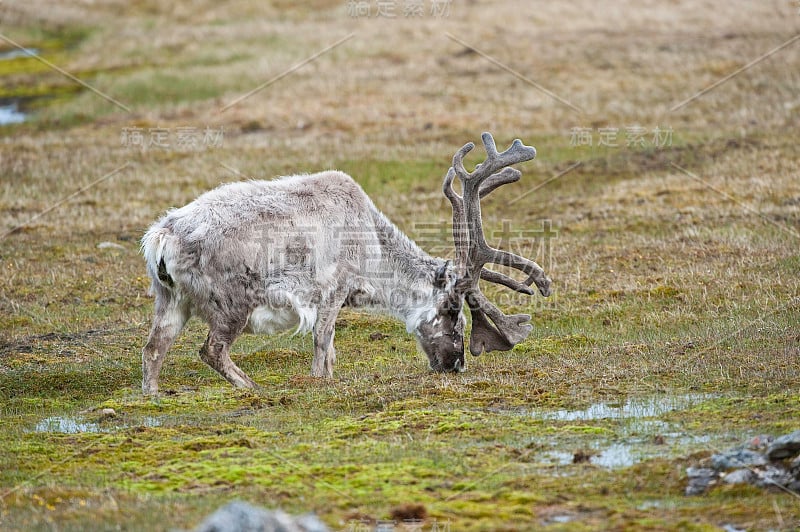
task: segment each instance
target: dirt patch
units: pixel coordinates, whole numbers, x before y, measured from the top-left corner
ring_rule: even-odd
[[[54,332],[28,336],[9,342],[0,342],[0,356],[6,356],[18,353],[33,353],[34,351],[49,350],[54,344],[58,344],[58,349],[53,352],[61,356],[70,356],[70,352],[62,348],[72,346],[84,346],[93,339],[135,331],[137,328],[125,328],[123,329],[106,329],[102,330],[92,329],[75,333],[64,333]]]

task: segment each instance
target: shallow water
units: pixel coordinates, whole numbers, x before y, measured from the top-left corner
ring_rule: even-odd
[[[586,420],[615,419],[645,418],[656,417],[673,411],[686,409],[716,396],[704,394],[688,394],[675,396],[657,396],[642,398],[629,398],[623,403],[601,402],[595,403],[583,410],[564,410],[531,412],[534,416],[542,419],[563,421]]]
[[[0,105],[0,125],[14,124],[24,122],[28,116],[23,112],[19,111],[17,103],[16,102],[6,105]]]
[[[543,420],[562,421],[583,421],[618,420],[620,425],[615,438],[599,436],[587,446],[591,456],[588,463],[610,469],[628,467],[647,459],[684,453],[693,446],[706,443],[711,440],[710,436],[689,434],[677,425],[657,418],[671,412],[687,409],[717,396],[704,394],[679,395],[630,398],[622,402],[597,402],[583,409],[569,410],[540,410],[528,411],[524,413]],[[553,449],[540,453],[540,463],[561,466],[572,464],[575,450]],[[662,443],[655,442],[657,435]]]
[[[0,103],[0,126],[5,125],[21,123],[27,119],[27,114],[19,110],[18,102],[13,100],[6,100]],[[15,48],[0,53],[0,61],[15,59],[23,57],[27,57],[38,56],[39,50],[35,48]]]
[[[98,423],[86,421],[77,417],[59,416],[52,416],[43,419],[37,423],[33,429],[33,432],[46,433],[61,433],[68,434],[87,433],[110,432],[123,428],[127,428],[132,425],[115,425],[106,427],[102,427]],[[154,417],[144,417],[139,425],[150,427],[156,427],[161,425],[161,420]]]
[[[34,432],[64,433],[68,434],[85,433],[89,432],[93,433],[100,432],[100,428],[98,424],[89,422],[79,421],[78,419],[70,417],[54,416],[43,419],[33,429]]]
[[[21,57],[25,57],[38,56],[39,50],[35,48],[15,48],[7,51],[0,52],[0,60],[6,60],[13,59]]]

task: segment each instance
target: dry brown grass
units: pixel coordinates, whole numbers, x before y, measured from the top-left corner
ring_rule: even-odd
[[[676,111],[669,108],[791,37],[799,26],[790,6],[781,3],[732,6],[681,4],[595,8],[594,3],[533,5],[523,2],[453,4],[448,17],[414,20],[348,17],[344,3],[330,3],[313,9],[261,8],[252,2],[168,8],[142,1],[127,16],[115,17],[119,4],[103,3],[47,9],[35,3],[5,6],[21,23],[20,40],[33,28],[83,23],[94,30],[63,66],[74,71],[98,70],[91,82],[112,96],[130,86],[161,91],[164,71],[187,79],[218,80],[220,92],[216,98],[156,101],[140,95],[127,114],[87,90],[67,104],[43,111],[45,118],[78,112],[95,120],[70,127],[17,127],[2,148],[2,222],[7,229],[24,222],[62,198],[124,163],[126,169],[6,239],[6,308],[13,316],[35,301],[34,320],[11,320],[4,334],[15,338],[31,326],[46,331],[61,318],[44,318],[47,290],[70,283],[86,271],[97,241],[123,239],[127,251],[102,253],[97,272],[105,276],[112,265],[122,270],[99,291],[112,293],[127,285],[138,299],[144,288],[134,251],[139,232],[165,207],[182,203],[219,182],[239,178],[222,164],[256,177],[322,168],[365,158],[383,160],[441,160],[443,170],[454,148],[484,129],[525,138],[540,146],[540,158],[529,168],[529,182],[540,182],[577,161],[585,164],[525,200],[523,210],[495,215],[523,219],[551,218],[561,230],[551,258],[551,273],[561,287],[553,308],[581,310],[587,292],[636,294],[663,285],[686,291],[683,308],[674,308],[678,322],[707,311],[709,316],[743,315],[746,322],[797,297],[797,279],[788,268],[775,265],[795,256],[799,189],[797,149],[792,136],[797,118],[798,46],[791,46]],[[187,153],[154,149],[142,152],[119,144],[122,127],[180,127],[225,127],[224,148]],[[591,127],[596,143],[598,126],[623,129],[633,124],[673,127],[674,145],[661,150],[597,149],[569,146],[570,127]],[[410,232],[410,219],[447,217],[432,178],[385,198],[379,185],[370,187],[377,203]],[[224,111],[219,108],[351,31],[355,37],[327,55]],[[447,31],[582,108],[580,114],[446,37]],[[661,308],[637,317],[646,324],[659,322]],[[600,301],[623,320],[625,311]],[[403,182],[407,177],[394,173],[387,177]],[[678,170],[672,161],[703,181]]]
[[[14,413],[4,485],[16,482],[14,460],[31,460],[31,477],[39,472],[35,438],[26,431],[36,418],[110,399],[134,418],[162,408],[177,426],[194,399],[201,405],[190,423],[201,437],[252,399],[214,386],[219,382],[194,356],[204,329],[193,325],[176,346],[164,379],[181,405],[152,406],[136,396],[139,352],[152,311],[137,242],[145,227],[168,207],[184,204],[219,182],[335,167],[350,171],[389,216],[414,237],[421,231],[414,223],[447,219],[447,205],[437,189],[454,151],[487,129],[504,143],[518,136],[539,149],[537,160],[524,166],[523,184],[495,192],[485,209],[489,229],[510,218],[518,228],[538,228],[548,218],[558,231],[550,257],[539,257],[558,287],[554,298],[530,302],[536,328],[530,339],[511,353],[471,360],[468,373],[455,379],[428,375],[407,336],[392,322],[349,313],[340,323],[338,379],[324,386],[305,378],[308,338],[244,339],[234,350],[251,373],[270,387],[269,416],[243,417],[240,425],[283,434],[271,443],[282,453],[298,451],[303,434],[331,429],[332,438],[319,448],[321,464],[339,455],[338,431],[356,430],[361,420],[400,449],[399,468],[442,450],[426,423],[475,425],[446,443],[464,451],[471,479],[503,464],[522,462],[518,447],[549,438],[586,447],[596,427],[577,440],[572,427],[525,427],[521,435],[508,409],[583,405],[599,399],[664,392],[706,392],[734,397],[732,403],[685,420],[695,435],[787,430],[795,426],[799,380],[800,230],[800,41],[792,44],[675,111],[669,109],[800,33],[800,14],[795,2],[598,2],[455,1],[446,17],[426,16],[418,20],[349,17],[345,0],[303,3],[103,1],[57,4],[35,0],[0,4],[2,33],[29,46],[57,40],[62,31],[82,28],[84,38],[52,59],[131,109],[130,114],[88,90],[43,106],[33,122],[0,130],[0,233],[24,225],[0,241],[0,388],[4,414]],[[648,496],[671,501],[655,512],[655,528],[701,524],[722,526],[729,510],[757,529],[775,525],[771,507],[755,493],[724,492],[708,503],[680,499],[680,460],[649,463],[622,475],[578,471],[587,488],[564,486],[537,470],[524,478],[542,500],[523,500],[510,468],[494,491],[466,490],[452,503],[429,503],[427,514],[477,528],[499,526],[508,515],[538,526],[552,508],[592,502],[587,528],[647,526],[650,513],[635,506]],[[194,151],[123,146],[122,128],[183,128],[224,127],[224,146]],[[139,525],[153,509],[174,505],[182,527],[191,521],[191,509],[216,503],[226,492],[208,485],[200,502],[126,495]],[[350,506],[326,495],[314,501],[332,522],[359,512],[392,515],[369,494]],[[625,130],[631,126],[673,128],[671,146],[626,147]],[[3,77],[5,87],[72,84],[56,73],[14,71]],[[223,111],[224,106],[350,33],[344,44]],[[35,484],[10,507],[24,524],[46,522],[21,509],[45,487]],[[30,223],[40,212],[123,164],[126,168]],[[480,55],[486,54],[582,110],[576,111]],[[594,146],[575,146],[569,141],[573,127],[591,128]],[[619,128],[617,147],[597,147],[601,127]],[[355,439],[354,464],[377,457],[359,453],[375,434]],[[394,407],[425,421],[405,426],[389,414]],[[577,164],[575,168],[512,205],[518,195]],[[398,490],[398,497],[431,497],[412,483]],[[296,504],[289,495],[255,489],[247,493]],[[81,438],[41,443],[78,452]],[[779,499],[788,523],[798,515],[789,498]],[[86,525],[87,516],[74,509],[61,514]],[[446,477],[432,489],[448,491],[457,479]],[[109,469],[113,482],[129,482],[131,476]],[[170,477],[178,493],[195,487]],[[383,342],[368,340],[376,329],[390,336]],[[479,54],[447,37],[448,33],[473,46]],[[80,475],[66,470],[63,477],[80,484]],[[97,249],[106,240],[125,248]],[[105,523],[120,517],[108,509]]]
[[[796,139],[799,46],[792,45],[672,113],[669,108],[793,36],[800,24],[791,4],[618,4],[598,10],[593,2],[533,5],[523,2],[454,4],[447,17],[416,20],[348,17],[345,3],[321,2],[312,9],[244,3],[164,6],[138,1],[126,15],[117,16],[121,4],[100,2],[48,8],[36,2],[5,5],[5,17],[20,24],[9,36],[23,41],[41,28],[57,32],[63,25],[85,25],[92,30],[61,66],[73,72],[96,72],[90,83],[114,97],[128,96],[129,114],[87,90],[64,104],[43,109],[40,123],[8,130],[0,160],[0,221],[6,230],[24,223],[59,200],[126,163],[122,171],[4,239],[4,308],[11,317],[2,334],[11,338],[58,325],[68,304],[52,315],[47,294],[85,275],[102,280],[96,291],[138,301],[146,287],[134,248],[143,228],[168,206],[178,205],[222,181],[335,166],[351,167],[388,215],[413,234],[412,221],[446,219],[446,205],[435,190],[453,149],[486,129],[506,138],[520,136],[540,147],[539,160],[527,166],[528,184],[541,182],[578,161],[583,164],[505,212],[501,206],[515,197],[512,192],[499,192],[490,221],[509,217],[524,225],[551,218],[561,230],[549,262],[560,293],[547,307],[578,312],[587,305],[586,293],[643,293],[663,285],[682,291],[683,301],[672,310],[677,322],[741,316],[744,324],[797,298],[796,251],[800,191]],[[123,127],[225,127],[224,147],[195,152],[129,148],[119,143]],[[625,148],[624,129],[632,125],[673,127],[673,145],[657,149]],[[350,32],[355,36],[328,54],[222,112],[221,107]],[[619,127],[619,148],[570,146],[570,127],[590,127],[596,143],[598,127]],[[580,114],[448,38],[448,32],[583,109]],[[400,168],[365,167],[384,176],[358,175],[361,160],[421,162],[428,164],[406,176]],[[184,78],[187,97],[150,98],[148,92],[169,94],[169,83]],[[635,323],[657,324],[664,309],[636,310]],[[211,82],[218,94],[211,98],[191,94],[191,87]],[[93,246],[104,240],[121,241],[127,250],[100,252]],[[600,299],[597,303],[624,322],[626,308]]]

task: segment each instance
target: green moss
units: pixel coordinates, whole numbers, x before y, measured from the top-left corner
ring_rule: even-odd
[[[679,290],[673,287],[669,286],[659,285],[649,290],[648,294],[654,297],[665,298],[673,298],[680,294]]]
[[[14,40],[28,48],[36,49],[38,58],[30,56],[20,56],[15,58],[0,60],[0,75],[5,81],[0,90],[0,98],[20,101],[25,110],[34,110],[68,100],[85,88],[68,79],[50,65],[56,65],[63,70],[74,50],[91,32],[86,28],[62,28],[56,31],[40,28],[16,28],[21,35]],[[71,69],[70,74],[80,79],[92,79],[94,72]],[[11,47],[2,51],[16,50]]]

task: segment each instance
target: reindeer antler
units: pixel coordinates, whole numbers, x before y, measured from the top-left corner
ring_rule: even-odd
[[[498,154],[494,140],[490,133],[482,133],[482,140],[488,157],[470,173],[464,168],[463,159],[475,146],[471,142],[464,145],[453,157],[453,164],[444,179],[443,192],[452,204],[453,214],[453,231],[456,253],[456,266],[460,275],[470,280],[470,287],[467,292],[466,300],[472,315],[472,330],[469,349],[473,355],[478,355],[485,351],[508,350],[526,338],[533,327],[529,324],[530,316],[525,314],[505,315],[482,294],[479,287],[479,279],[503,285],[521,293],[532,295],[533,291],[530,287],[534,282],[543,296],[549,296],[551,281],[537,263],[513,253],[493,248],[486,243],[482,225],[480,200],[500,186],[518,181],[522,173],[510,166],[533,159],[537,152],[532,146],[526,146],[518,139],[504,152]],[[504,265],[522,271],[528,275],[527,279],[521,282],[504,274],[484,268],[487,263]],[[456,193],[451,185],[456,175],[462,183],[463,196]]]

